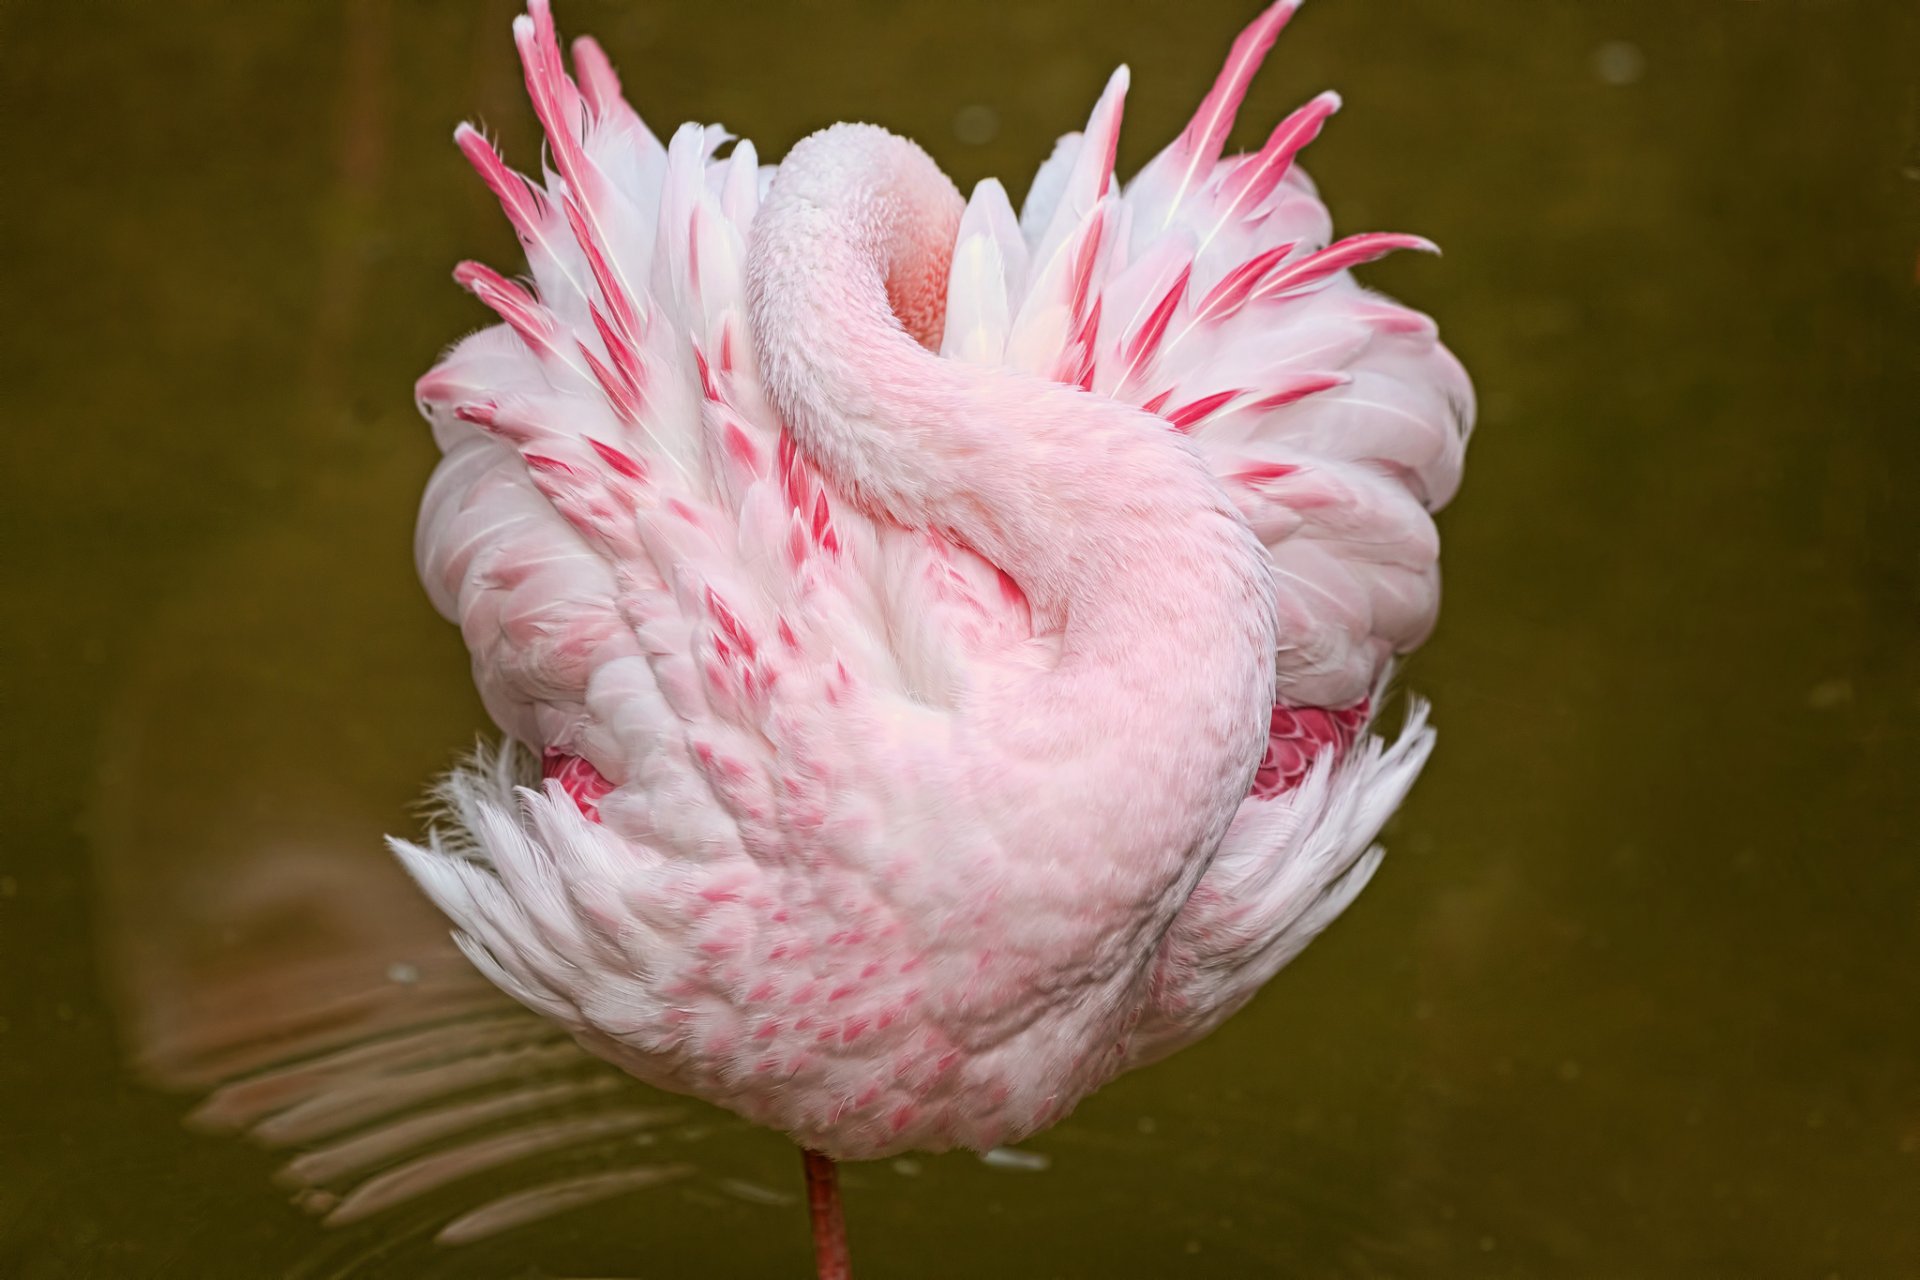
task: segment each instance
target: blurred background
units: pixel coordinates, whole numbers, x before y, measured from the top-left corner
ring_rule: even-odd
[[[1362,273],[1437,317],[1483,397],[1464,494],[1443,517],[1449,595],[1440,631],[1403,678],[1435,703],[1441,749],[1394,827],[1382,875],[1332,931],[1211,1041],[1108,1088],[1017,1154],[886,1161],[846,1172],[856,1259],[870,1276],[1920,1276],[1920,88],[1920,7],[1891,0],[1315,0],[1285,34],[1234,135],[1250,146],[1284,110],[1331,86],[1348,104],[1307,157],[1342,229],[1419,231],[1447,250]],[[379,843],[417,827],[420,788],[485,730],[457,633],[434,617],[411,575],[410,523],[434,454],[409,389],[445,343],[489,319],[447,277],[459,257],[519,265],[506,225],[448,141],[459,118],[483,120],[522,167],[535,153],[502,1],[146,4],[0,4],[0,268],[11,304],[0,336],[6,833],[0,840],[0,1273],[10,1276],[739,1277],[806,1273],[797,1163],[784,1140],[605,1072],[473,979]],[[1114,63],[1134,67],[1121,167],[1133,170],[1180,128],[1254,5],[1237,0],[918,3],[560,0],[562,32],[598,34],[654,126],[718,119],[772,156],[831,120],[870,118],[922,140],[962,186],[1000,174],[1017,196],[1056,135],[1078,126]]]

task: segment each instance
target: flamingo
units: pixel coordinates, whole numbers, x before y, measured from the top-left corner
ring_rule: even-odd
[[[431,833],[392,846],[491,981],[645,1083],[702,1097],[792,1137],[804,1151],[820,1276],[849,1274],[834,1161],[1012,1143],[1055,1123],[1098,1086],[1206,1036],[1350,903],[1378,865],[1377,832],[1412,785],[1434,742],[1419,702],[1391,741],[1369,732],[1392,661],[1427,637],[1438,604],[1436,510],[1456,492],[1474,407],[1469,380],[1428,319],[1356,284],[1352,268],[1427,240],[1390,233],[1332,239],[1329,215],[1294,159],[1340,104],[1327,92],[1284,118],[1254,154],[1222,156],[1237,105],[1298,0],[1280,0],[1243,31],[1190,125],[1125,186],[1113,174],[1126,68],[1039,170],[1020,213],[993,179],[964,200],[920,146],[871,125],[837,124],[800,141],[776,168],[716,126],[684,125],[662,144],[628,104],[603,49],[579,39],[568,72],[547,0],[532,0],[513,31],[552,161],[538,182],[519,176],[471,126],[454,136],[518,233],[533,288],[469,261],[454,276],[503,321],[458,343],[416,387],[442,454],[419,513],[416,562],[433,604],[462,628],[485,707],[509,740],[444,779]]]

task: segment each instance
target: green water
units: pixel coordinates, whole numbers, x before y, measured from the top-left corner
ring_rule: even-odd
[[[1465,493],[1443,519],[1449,592],[1442,628],[1405,677],[1435,702],[1441,749],[1394,828],[1386,868],[1346,919],[1210,1042],[1110,1087],[1029,1147],[1047,1167],[991,1167],[968,1155],[850,1168],[846,1178],[859,1274],[874,1276],[1920,1277],[1920,568],[1920,6],[1815,0],[1317,0],[1286,35],[1236,138],[1326,85],[1349,103],[1310,157],[1342,228],[1422,231],[1447,257],[1384,263],[1369,278],[1435,313],[1483,392]],[[486,120],[522,164],[532,145],[502,4],[47,3],[0,5],[0,223],[7,834],[0,842],[0,1276],[755,1277],[806,1273],[798,1163],[782,1140],[613,1079],[477,991],[378,843],[481,724],[458,637],[431,614],[410,574],[410,520],[433,454],[408,392],[439,347],[484,318],[447,278],[462,255],[517,266],[510,236],[447,140],[463,114]],[[1136,72],[1122,165],[1135,166],[1179,126],[1250,7],[1239,3],[635,4],[562,0],[562,27],[599,33],[653,123],[719,118],[773,155],[824,122],[867,116],[922,138],[963,184],[1004,173],[1015,190],[1123,58]],[[622,1177],[624,1192],[456,1245],[433,1242],[446,1223],[532,1188]],[[339,1146],[425,1120],[390,1151]]]

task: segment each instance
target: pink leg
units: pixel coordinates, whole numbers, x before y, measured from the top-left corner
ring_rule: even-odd
[[[844,1220],[839,1196],[836,1164],[831,1158],[809,1149],[803,1149],[816,1261],[819,1280],[850,1280],[851,1275]]]

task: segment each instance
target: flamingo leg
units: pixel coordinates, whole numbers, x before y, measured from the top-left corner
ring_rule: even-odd
[[[810,1149],[803,1149],[804,1160],[818,1280],[850,1280],[851,1275],[844,1220],[838,1186],[837,1167],[832,1158]]]

